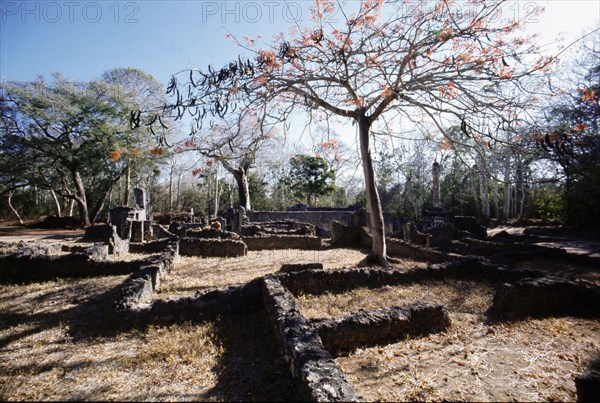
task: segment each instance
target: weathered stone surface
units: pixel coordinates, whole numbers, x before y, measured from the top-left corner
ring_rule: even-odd
[[[148,316],[150,309],[138,309],[138,306],[151,297],[153,292],[160,287],[162,277],[170,272],[178,255],[178,249],[177,242],[172,242],[166,246],[164,251],[161,255],[149,257],[139,262],[138,270],[131,274],[123,284],[119,290],[120,294],[115,303],[115,308],[117,312],[124,313],[137,320],[143,317],[145,320]]]
[[[278,275],[283,285],[295,295],[302,293],[317,295],[329,292],[344,292],[358,287],[377,288],[387,285],[409,284],[422,281],[431,280],[460,279],[483,282],[487,283],[516,281],[528,277],[543,277],[544,273],[531,270],[513,270],[488,263],[476,258],[469,258],[447,263],[432,265],[425,268],[416,268],[409,270],[396,270],[380,268],[361,268],[339,269],[290,272]]]
[[[323,264],[321,263],[299,263],[297,264],[283,264],[280,269],[280,272],[290,272],[306,270],[323,270]]]
[[[93,250],[56,256],[40,255],[30,255],[22,253],[15,253],[10,255],[0,256],[0,283],[26,283],[52,280],[58,278],[78,278],[128,274],[140,268],[138,262],[117,262],[105,260],[107,246],[101,245]]]
[[[341,355],[352,351],[360,347],[393,343],[403,339],[407,336],[418,336],[441,331],[447,328],[450,324],[450,319],[445,308],[441,305],[416,304],[405,307],[395,307],[370,311],[361,311],[349,316],[323,320],[314,320],[313,324],[317,329],[325,348],[334,355]]]
[[[243,225],[241,228],[241,235],[246,237],[251,236],[280,235],[316,235],[315,225],[312,224],[301,222],[297,220],[285,220],[281,221],[257,222],[251,224]]]
[[[237,240],[241,239],[239,235],[234,232],[223,230],[218,230],[214,228],[187,228],[184,224],[183,228],[186,228],[186,237],[205,239],[232,239]]]
[[[247,246],[249,250],[261,250],[286,249],[320,250],[322,246],[321,238],[309,235],[268,235],[264,236],[257,236],[243,237],[243,241]]]
[[[165,238],[142,243],[129,243],[129,251],[132,253],[150,254],[155,253],[160,253],[164,251],[170,245],[174,243],[177,244],[178,240],[177,237],[173,237],[169,238]]]
[[[115,304],[117,311],[125,310],[133,307],[141,302],[150,298],[153,292],[151,277],[147,276],[142,276],[144,277],[128,278],[121,287],[121,295]]]
[[[388,238],[386,241],[387,252],[389,256],[391,256],[407,258],[418,261],[422,261],[432,263],[439,263],[451,260],[455,260],[458,256],[422,246],[402,240],[393,238]]]
[[[168,230],[162,225],[154,223],[153,222],[152,227],[153,235],[154,239],[159,239],[176,237],[176,234],[173,233]]]
[[[471,216],[454,216],[453,223],[455,230],[460,231],[467,231],[474,237],[478,239],[485,239],[487,236],[487,231],[485,227],[479,223],[475,217]]]
[[[3,249],[7,250],[3,253],[6,255],[16,253],[20,253],[26,255],[52,255],[57,254],[63,250],[62,245],[58,244],[51,244],[41,243],[33,241],[25,242],[27,241],[20,241],[16,243],[2,243]],[[81,250],[83,252],[87,247]]]
[[[288,365],[297,388],[298,400],[307,401],[359,401],[363,400],[349,383],[329,353],[325,350],[316,330],[300,313],[291,295],[276,278],[268,276],[264,278],[263,287],[264,306],[278,346],[283,358]]]
[[[431,234],[422,233],[417,230],[416,225],[413,221],[409,221],[404,224],[404,241],[417,245],[425,246],[427,247],[431,246],[430,244]]]
[[[256,279],[248,283],[204,290],[193,297],[172,298],[165,300],[155,300],[144,313],[143,319],[138,311],[138,321],[167,324],[179,321],[204,320],[225,314],[257,311],[263,308],[261,279]]]
[[[331,244],[340,247],[357,247],[361,246],[360,227],[354,226],[345,225],[342,223],[335,220],[331,222]]]
[[[186,256],[217,257],[235,257],[247,255],[248,248],[243,241],[230,239],[211,239],[189,238],[181,238],[179,241],[179,254]]]
[[[132,221],[131,224],[131,242],[144,242],[144,222],[142,221]]]
[[[587,317],[600,317],[600,286],[581,281],[573,281],[543,277],[534,279],[525,279],[511,284],[505,283],[496,288],[490,313],[500,317],[506,317],[512,319],[522,318],[530,316],[538,317],[568,315]]]
[[[104,225],[95,225],[87,227],[82,241],[90,241],[95,242],[100,241],[109,246],[109,254],[115,254],[128,252],[129,248],[129,238],[123,239],[118,235],[117,226],[106,224]]]

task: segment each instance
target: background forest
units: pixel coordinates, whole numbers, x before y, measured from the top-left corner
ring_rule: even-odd
[[[293,123],[283,129],[265,124],[264,115],[248,112],[203,129],[191,136],[182,121],[161,114],[143,131],[134,124],[145,112],[160,109],[170,96],[154,77],[136,68],[116,68],[89,82],[73,82],[57,74],[31,82],[5,82],[0,87],[0,219],[26,221],[42,215],[73,216],[82,225],[105,220],[110,207],[132,204],[133,187],[146,188],[154,213],[178,213],[193,208],[196,214],[222,214],[229,208],[241,205],[254,210],[283,210],[299,202],[316,207],[366,206],[366,196],[355,127],[333,128],[323,122]],[[531,77],[519,99],[518,123],[480,129],[495,132],[488,138],[471,134],[460,125],[445,127],[446,136],[436,136],[430,129],[415,125],[396,133],[387,126],[373,136],[372,154],[376,175],[376,184],[383,210],[405,219],[417,219],[423,210],[432,207],[431,166],[436,160],[441,166],[442,207],[457,215],[475,215],[485,222],[527,218],[559,221],[582,228],[596,228],[600,223],[600,42],[597,30],[563,52],[542,77]]]

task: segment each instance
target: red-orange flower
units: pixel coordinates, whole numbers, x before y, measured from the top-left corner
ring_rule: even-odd
[[[595,91],[594,91],[590,89],[581,89],[579,90],[582,94],[582,100],[585,101],[594,101],[595,97]]]
[[[109,160],[110,159],[114,161],[118,161],[121,157],[123,153],[123,150],[115,150],[117,151],[113,151],[109,156]]]
[[[160,147],[154,147],[154,148],[150,150],[150,154],[155,156],[164,154],[163,153],[163,149]]]

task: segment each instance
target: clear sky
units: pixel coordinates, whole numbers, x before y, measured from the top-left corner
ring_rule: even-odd
[[[217,67],[237,56],[239,51],[225,36],[228,31],[235,35],[262,36],[268,41],[275,33],[284,31],[296,21],[310,23],[310,0],[208,1],[164,0],[128,1],[104,0],[86,1],[68,0],[46,1],[24,1],[0,0],[0,80],[29,81],[40,75],[48,76],[54,72],[61,72],[68,78],[76,80],[91,80],[112,67],[138,67],[155,76],[160,82],[167,83],[172,73],[192,67],[206,68],[209,63]],[[536,18],[527,18],[528,28],[543,34],[545,43],[553,43],[558,33],[565,30],[573,38],[585,28],[597,26],[600,15],[600,2],[593,0],[537,0],[512,2],[502,7],[503,17],[526,17],[534,6],[546,6],[546,14]]]

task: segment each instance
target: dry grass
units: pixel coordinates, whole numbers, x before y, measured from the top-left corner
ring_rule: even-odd
[[[342,316],[361,309],[373,309],[422,301],[444,305],[450,312],[452,326],[445,332],[379,347],[359,349],[350,355],[336,360],[360,394],[370,401],[572,401],[576,399],[574,377],[585,371],[600,348],[600,325],[597,321],[569,318],[556,318],[490,325],[485,324],[483,312],[490,306],[493,291],[490,287],[467,281],[444,281],[383,288],[374,290],[359,289],[339,295],[299,296],[297,302],[303,314],[310,318]]]
[[[0,287],[0,400],[111,400],[190,401],[265,400],[290,399],[289,391],[293,389],[278,356],[262,314],[229,317],[198,324],[187,323],[164,327],[150,327],[146,329],[132,329],[121,323],[117,323],[107,314],[110,304],[114,299],[114,288],[124,280],[125,276],[120,276]]]
[[[192,295],[197,291],[216,286],[217,287],[247,282],[258,277],[278,272],[282,264],[319,262],[323,263],[325,269],[352,267],[361,261],[367,255],[363,252],[350,249],[335,249],[316,251],[290,249],[283,250],[249,251],[247,257],[225,258],[214,258],[182,257],[176,262],[174,270],[161,284],[161,290],[153,296],[157,298],[163,298],[174,295],[181,296],[187,296]],[[409,262],[415,265],[419,263]]]
[[[493,291],[491,287],[480,285],[474,282],[453,280],[441,283],[430,281],[412,285],[400,286],[386,286],[376,289],[360,288],[341,294],[328,293],[320,296],[302,295],[297,298],[297,303],[301,311],[306,318],[329,318],[348,315],[361,309],[370,310],[394,306],[405,305],[424,301],[434,304],[440,304],[453,311],[473,313],[482,312],[488,308],[491,302]]]

